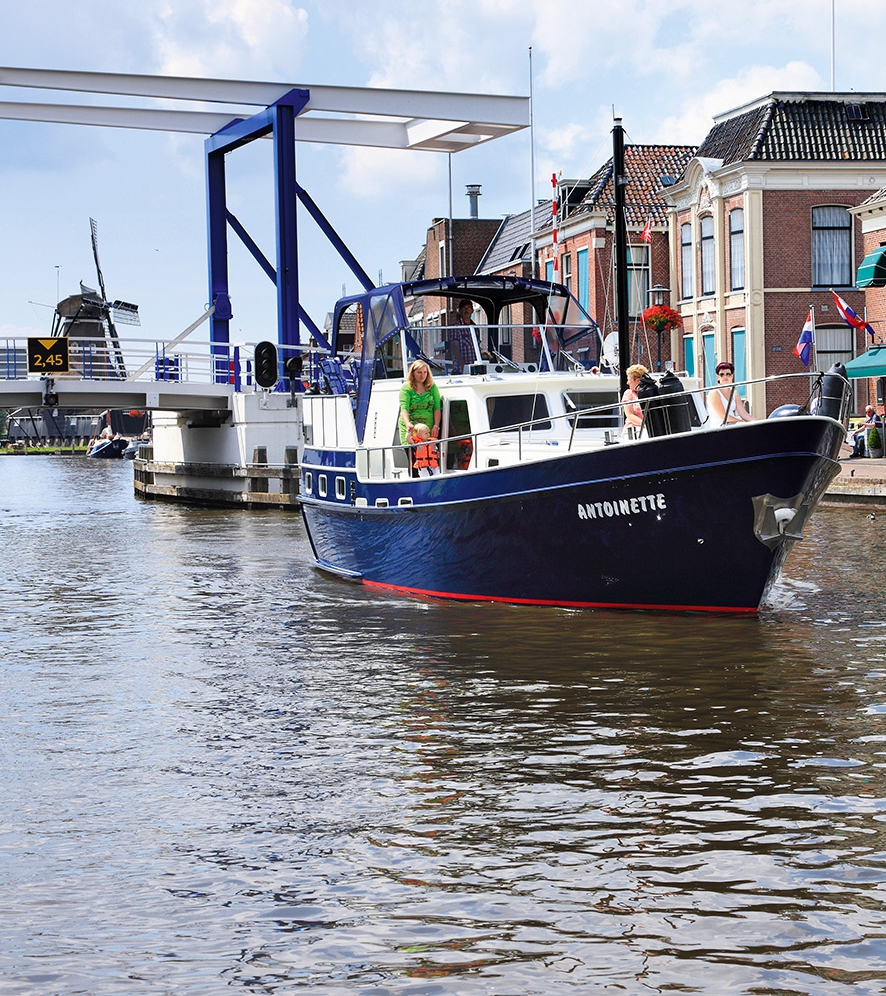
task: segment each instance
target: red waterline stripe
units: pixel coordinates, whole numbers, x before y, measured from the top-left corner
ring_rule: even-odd
[[[683,605],[668,605],[649,603],[617,603],[578,601],[544,600],[520,598],[508,598],[484,595],[475,595],[434,591],[388,584],[362,579],[362,585],[417,596],[469,601],[485,601],[502,603],[584,608],[623,608],[667,611],[702,612],[742,614],[757,614],[758,609],[754,608],[727,606]]]

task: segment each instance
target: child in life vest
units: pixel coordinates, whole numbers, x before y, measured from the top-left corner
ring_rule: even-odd
[[[430,441],[430,429],[426,424],[418,422],[413,425],[411,436],[411,441],[413,445],[412,457],[413,477],[430,477],[440,473],[438,451],[436,444]]]

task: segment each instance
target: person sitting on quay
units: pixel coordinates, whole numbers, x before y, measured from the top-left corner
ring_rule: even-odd
[[[866,417],[864,421],[858,428],[853,435],[853,450],[849,458],[854,458],[863,457],[865,454],[867,439],[870,430],[875,424],[881,433],[883,428],[881,417],[876,412],[873,406],[867,405],[865,411]]]

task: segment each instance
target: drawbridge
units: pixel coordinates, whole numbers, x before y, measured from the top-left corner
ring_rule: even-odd
[[[228,379],[224,364],[230,360],[230,322],[233,317],[228,266],[228,238],[233,232],[277,289],[277,344],[297,351],[303,340],[301,330],[322,347],[329,348],[323,331],[300,304],[297,206],[302,207],[366,291],[375,285],[334,229],[315,200],[296,180],[296,144],[300,142],[363,146],[446,153],[458,152],[529,127],[530,114],[528,97],[277,83],[0,67],[0,90],[31,90],[59,95],[56,102],[0,101],[0,119],[203,134],[207,199],[209,330],[210,354],[220,365],[219,378]],[[229,207],[226,191],[226,157],[248,144],[265,137],[273,142],[276,254],[270,260]],[[101,106],[82,102],[97,94],[138,102],[148,106]]]

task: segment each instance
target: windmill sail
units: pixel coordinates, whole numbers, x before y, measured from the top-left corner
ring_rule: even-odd
[[[126,375],[125,365],[117,331],[112,316],[116,307],[108,302],[104,281],[99,258],[98,247],[97,224],[95,220],[90,217],[91,240],[103,310],[110,340],[114,364],[120,377],[125,379]],[[137,307],[133,305],[127,306],[137,311]]]

